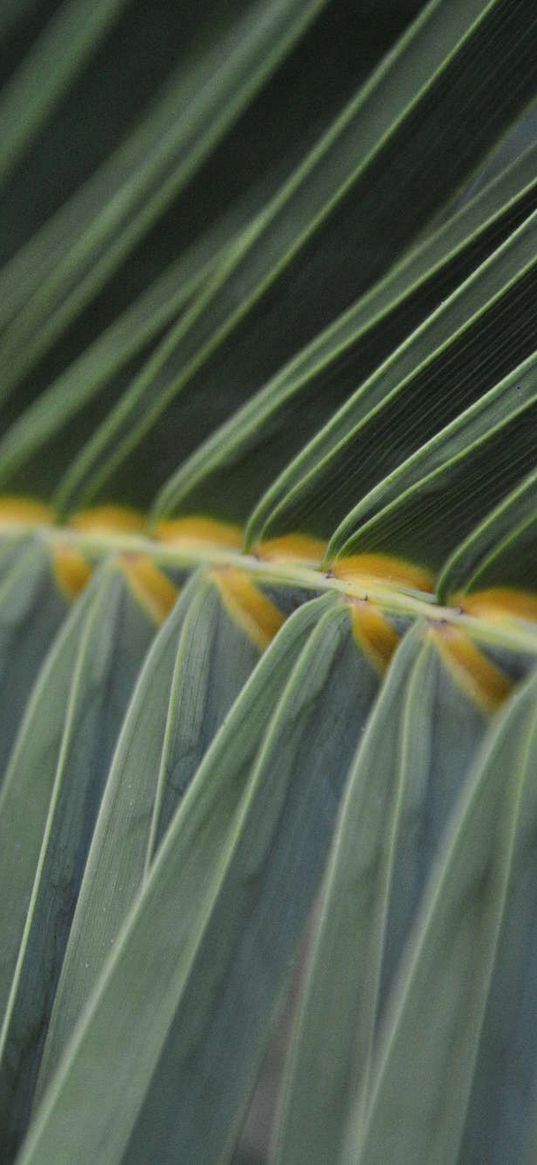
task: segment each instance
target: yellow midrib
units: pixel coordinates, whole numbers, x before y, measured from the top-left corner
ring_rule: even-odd
[[[294,586],[315,592],[334,590],[361,600],[370,599],[386,613],[447,623],[466,631],[479,640],[531,654],[537,654],[537,596],[508,588],[482,592],[482,596],[454,596],[453,605],[439,606],[434,594],[432,577],[424,568],[387,555],[364,555],[338,560],[327,570],[321,568],[325,547],[321,541],[302,534],[287,536],[262,543],[249,553],[242,551],[242,532],[239,527],[207,517],[169,520],[156,524],[149,534],[146,516],[133,510],[116,506],[101,506],[75,514],[66,524],[58,524],[53,509],[40,502],[21,498],[0,498],[0,534],[18,536],[36,530],[55,547],[64,546],[83,554],[92,562],[111,555],[146,555],[156,564],[190,568],[203,564],[209,567],[228,566],[274,584]]]

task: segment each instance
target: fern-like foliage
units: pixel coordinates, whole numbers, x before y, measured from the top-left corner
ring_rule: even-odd
[[[533,143],[537,14],[534,0],[183,0],[4,0],[0,15],[5,84],[0,96],[0,182],[4,208],[0,281],[0,1156],[7,1165],[504,1165],[530,1165],[537,1157],[537,148]]]

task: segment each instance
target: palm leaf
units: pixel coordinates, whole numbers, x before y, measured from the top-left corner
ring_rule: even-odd
[[[233,0],[223,5],[160,4],[28,0],[0,16],[5,82],[0,98],[0,178],[6,212],[0,278],[0,881],[0,1137],[5,1165],[189,1164],[362,1165],[530,1161],[535,1147],[535,793],[537,610],[535,219],[537,208],[533,46],[536,18],[531,0],[414,0],[358,6],[326,0]],[[268,1096],[269,1117],[260,1122],[256,1097]]]

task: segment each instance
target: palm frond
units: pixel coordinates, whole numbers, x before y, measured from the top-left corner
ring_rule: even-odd
[[[535,914],[537,567],[535,270],[537,257],[534,36],[537,20],[531,0],[410,0],[356,6],[346,0],[242,0],[147,6],[139,0],[28,0],[0,16],[6,85],[0,98],[0,181],[6,210],[0,282],[0,933],[0,1141],[5,1165],[215,1165],[246,1160],[249,1128],[258,1146],[248,1165],[433,1165],[532,1161],[536,1134]],[[269,1088],[271,1135],[258,1129],[251,1101],[286,997],[285,1067]]]

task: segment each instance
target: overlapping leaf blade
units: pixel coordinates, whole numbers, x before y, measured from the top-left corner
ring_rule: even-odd
[[[357,524],[354,514],[335,534],[328,549],[328,555],[368,552],[407,553],[412,560],[438,570],[451,552],[480,519],[485,507],[493,508],[498,499],[503,499],[533,466],[535,458],[535,434],[537,430],[537,361],[534,357],[523,366],[517,368],[494,390],[433,441],[424,444],[408,466],[404,464],[378,490],[371,509],[382,495],[395,498],[353,534],[348,532]],[[367,513],[368,498],[360,511]]]
[[[241,225],[246,209],[241,205],[183,254],[83,351],[73,363],[10,424],[0,443],[0,479],[4,490],[28,489],[29,484],[41,495],[50,494],[55,487],[62,468],[68,466],[84,434],[89,435],[124,387],[125,375],[129,377],[171,320],[177,318],[186,307],[196,290],[208,277],[224,251],[236,227]]]
[[[85,61],[127,0],[97,0],[89,9],[83,0],[66,0],[54,14],[45,32],[3,95],[0,104],[0,138],[2,142],[2,153],[0,161],[0,181],[4,180],[33,136],[68,86],[73,76],[83,67]],[[57,60],[57,68],[53,70],[46,68],[51,57]]]
[[[462,1160],[482,1157],[495,1165],[510,1158],[523,1160],[528,1148],[528,1133],[531,1127],[531,1112],[536,1083],[534,1044],[536,1036],[535,1013],[535,975],[536,957],[534,912],[536,871],[535,864],[536,793],[535,786],[535,732],[527,777],[521,795],[516,840],[495,964],[490,984],[461,1149]],[[516,770],[511,777],[514,782],[523,776]]]
[[[3,546],[0,581],[0,772],[2,778],[14,739],[37,673],[51,643],[69,608],[69,602],[54,576],[51,554],[44,543],[30,540],[16,541],[9,540]]]
[[[522,5],[508,13],[504,5],[475,0],[472,4],[429,4],[392,57],[388,57],[303,165],[270,204],[265,215],[225,270],[166,340],[86,448],[59,491],[62,506],[73,507],[104,493],[146,505],[167,475],[216,423],[220,422],[329,319],[333,319],[392,264],[420,227],[476,163],[478,149],[487,149],[489,132],[487,85],[496,87],[514,52],[521,68],[520,88],[507,90],[510,101],[523,103],[527,28]],[[424,133],[429,149],[450,149],[454,166],[440,175],[431,158],[427,184],[418,166]],[[446,98],[447,88],[472,111],[472,129],[462,143],[458,119]],[[490,46],[485,79],[477,80],[475,59]],[[403,217],[393,212],[395,186],[399,202],[404,186],[407,212]],[[160,449],[159,464],[143,457],[148,441]],[[143,478],[133,467],[144,461]],[[475,102],[468,95],[475,85]]]
[[[84,231],[78,217],[69,249],[63,240],[50,275],[38,286],[28,302],[8,326],[0,344],[0,360],[5,368],[2,391],[5,395],[30,368],[100,287],[188,179],[301,32],[325,0],[279,0],[270,7],[245,3],[239,7],[237,21],[231,18],[224,33],[218,20],[216,41],[210,42],[204,53],[193,53],[192,60],[144,126],[136,130],[136,150],[131,143],[120,152],[115,168],[119,173],[114,192],[110,197],[111,176],[107,174],[104,186],[108,197],[103,209],[95,196],[89,200],[92,211]]]
[[[0,275],[0,484],[26,499],[0,498],[0,748],[6,755],[23,716],[0,801],[4,1009],[0,1038],[3,1153],[9,1161],[29,1124],[16,1165],[215,1163],[231,1159],[306,921],[313,925],[313,950],[282,1088],[283,1119],[275,1151],[278,1165],[522,1161],[532,1154],[534,1070],[535,613],[535,147],[503,170],[532,119],[534,6],[530,0],[403,0],[399,3],[237,0],[195,8],[103,0],[78,24],[73,51],[36,91],[39,61],[80,10],[80,0],[55,2],[52,24],[36,1],[0,15],[9,55],[39,37],[3,101],[7,268]],[[114,45],[133,92],[94,133],[115,66]],[[166,570],[185,590],[145,658],[157,614],[165,618],[176,595]],[[145,30],[163,38],[161,77],[151,45],[138,63]],[[123,557],[100,568],[70,616],[72,597],[110,551]],[[524,120],[489,165],[482,162],[520,113]],[[106,508],[68,518],[94,498]]]
[[[123,923],[147,874],[168,824],[218,726],[242,688],[259,655],[259,650],[224,611],[215,584],[202,576],[192,580],[154,643],[136,688],[110,772],[88,859],[63,965],[47,1039],[40,1082],[42,1089],[59,1057],[121,929]]]
[[[463,472],[470,474],[472,461],[498,435],[501,446],[509,446],[514,481],[524,475],[524,434],[531,430],[535,385],[536,356],[532,356],[519,366],[429,441],[425,441],[415,453],[401,464],[359,502],[335,531],[329,546],[328,556],[343,555],[357,552],[377,539],[382,542],[384,530],[390,525],[395,532],[393,550],[397,547],[404,524],[405,507],[417,496],[426,512],[428,492],[438,495],[449,486],[450,476],[464,460]],[[472,505],[480,515],[484,504],[493,505],[496,496],[509,490],[508,472],[502,477],[498,472],[498,480],[480,476],[478,490],[470,495],[472,504],[467,507],[464,521],[456,524],[459,537],[464,534],[464,522],[472,520]],[[407,552],[412,558],[416,552],[415,544],[409,542]],[[417,532],[417,560],[420,555],[419,532]],[[531,450],[526,453],[527,463],[531,465]],[[449,535],[446,533],[445,553],[449,547]]]
[[[98,988],[83,1023],[42,1103],[42,1127],[22,1157],[56,1160],[93,1159],[96,1152],[110,1161],[121,1159],[161,1053],[201,938],[234,848],[234,841],[251,779],[251,766],[271,719],[274,698],[320,614],[319,604],[310,604],[290,620],[249,681],[229,720],[215,741],[184,800]],[[85,1117],[71,1126],[73,1141],[65,1140],[63,1110],[72,1103],[72,1087],[78,1092],[74,1059],[79,1062],[82,1079],[92,1080]],[[133,1006],[139,1018],[134,1035],[137,1043],[136,1056],[125,1042],[124,1023],[130,1028]],[[122,1087],[127,1056],[131,1081],[128,1091]],[[108,1054],[103,1057],[103,1038],[111,1040]],[[158,995],[151,989],[158,974]],[[97,1122],[95,1104],[102,1112]]]
[[[327,537],[338,523],[345,519],[358,492],[364,494],[384,479],[394,468],[479,397],[534,350],[537,338],[531,304],[531,287],[535,278],[535,248],[537,221],[534,213],[356,392],[273,484],[252,514],[249,526],[249,542],[303,528]],[[491,333],[496,337],[494,347],[490,343]]]
[[[462,539],[451,557],[446,563],[438,582],[438,592],[441,597],[448,596],[461,590],[478,589],[509,584],[532,590],[535,570],[535,556],[537,544],[536,507],[537,474],[533,472],[528,475],[483,521],[475,526],[466,539]]]
[[[354,643],[347,611],[335,609],[319,622],[280,700],[258,756],[227,867],[182,997],[148,1096],[126,1154],[140,1163],[146,1150],[159,1152],[163,1162],[198,1155],[201,1162],[216,1162],[231,1151],[236,1129],[267,1040],[269,1021],[305,919],[319,877],[349,761],[377,687],[377,677]],[[211,976],[203,970],[213,966],[218,969]]]
[[[537,159],[532,149],[527,155],[425,239],[349,310],[278,373],[274,379],[253,397],[190,456],[164,487],[157,500],[156,511],[208,512],[243,522],[274,478],[369,374],[486,256],[526,218],[537,198],[534,179]]]
[[[345,1160],[359,1161],[361,1165],[394,1156],[402,1164],[418,1161],[438,1162],[458,1158],[495,965],[504,958],[502,926],[509,904],[508,895],[516,862],[524,850],[519,841],[535,828],[535,791],[532,779],[535,767],[535,680],[534,676],[504,713],[478,765],[432,885],[415,942],[395,994],[371,1088],[371,1096],[364,1126],[351,1140]]]
[[[127,588],[122,572],[104,569],[64,627],[40,675],[18,737],[0,800],[0,863],[3,888],[1,981],[3,1022],[0,1034],[0,1093],[2,1145],[7,1162],[25,1130],[42,1045],[93,826],[111,754],[132,684],[154,631],[154,624]]]
[[[342,1161],[346,1135],[357,1105],[366,1107],[378,1028],[387,994],[397,972],[411,924],[439,844],[485,726],[485,717],[443,670],[433,643],[419,626],[405,638],[374,709],[351,776],[336,835],[298,1032],[291,1045],[289,1075],[284,1087],[284,1113],[276,1159],[282,1165],[297,1161],[302,1153],[318,1165]]]

